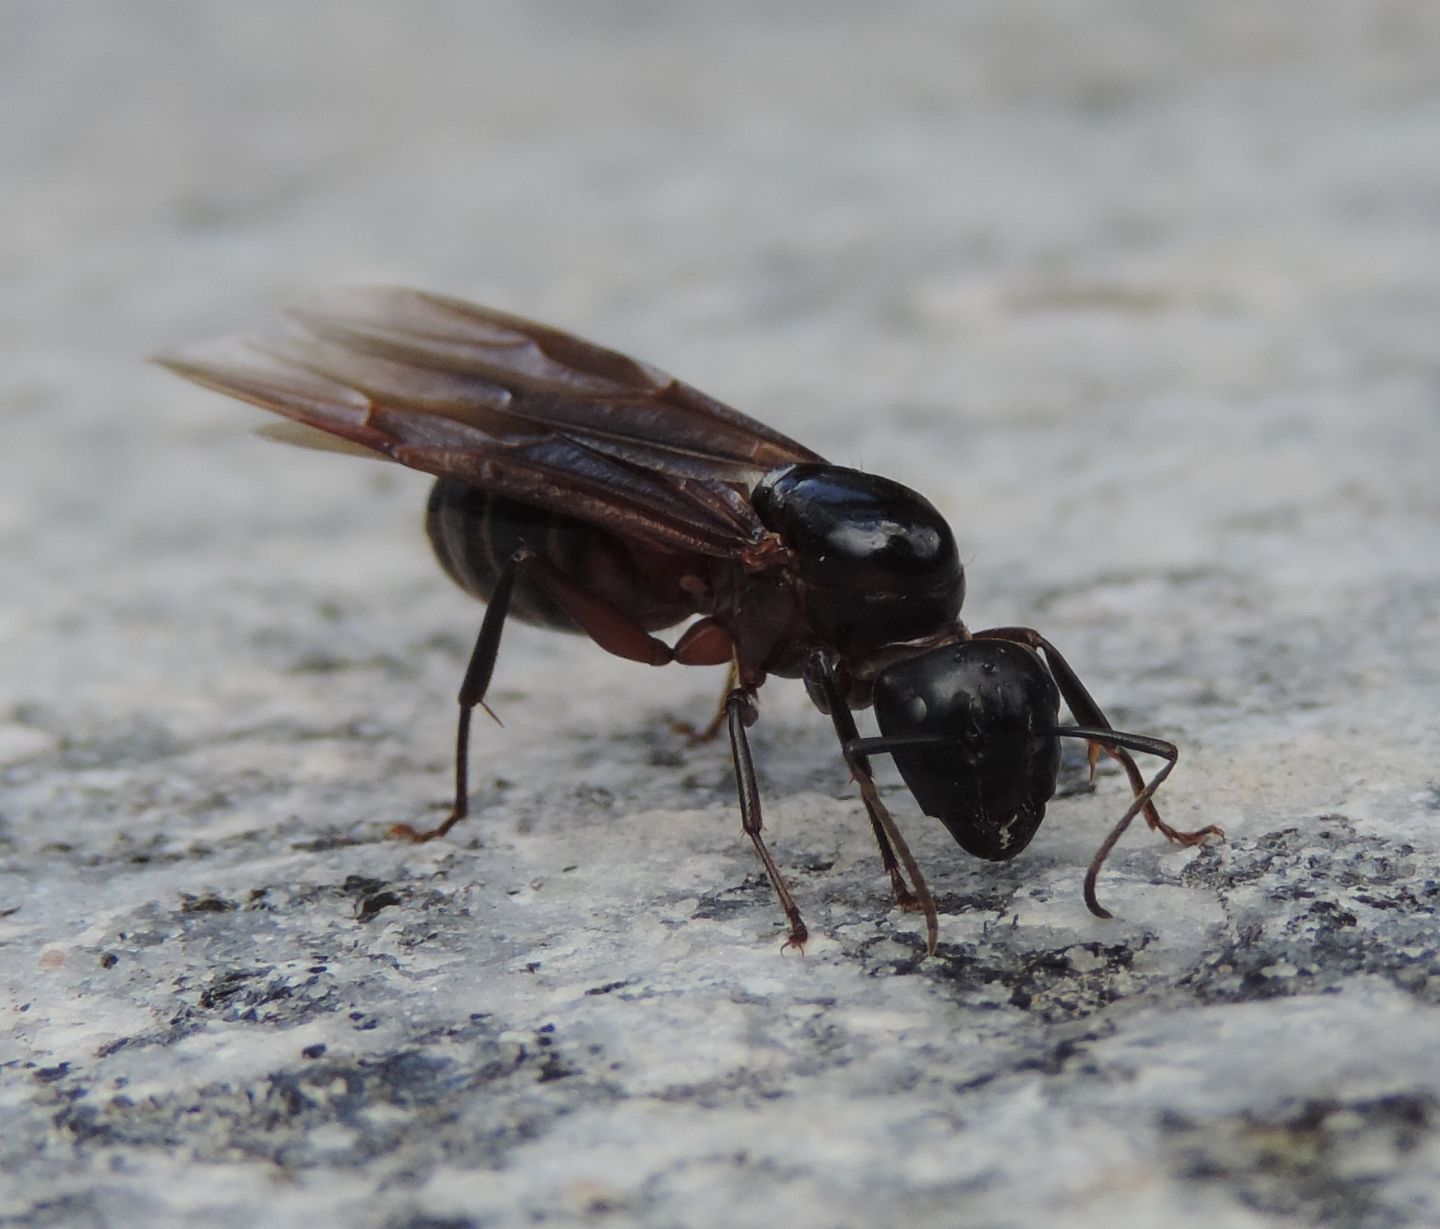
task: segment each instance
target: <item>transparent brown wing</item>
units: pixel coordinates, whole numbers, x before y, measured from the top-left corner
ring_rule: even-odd
[[[327,292],[291,311],[292,328],[274,338],[229,338],[186,346],[156,360],[194,382],[245,400],[371,452],[430,473],[461,478],[482,488],[588,519],[659,545],[711,554],[730,554],[761,532],[745,494],[764,472],[787,463],[822,460],[816,453],[652,367],[549,327],[457,300],[406,289],[376,287]]]

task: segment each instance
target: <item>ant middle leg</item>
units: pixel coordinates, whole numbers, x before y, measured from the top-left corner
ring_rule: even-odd
[[[789,933],[782,950],[793,948],[802,951],[809,935],[793,896],[762,836],[763,820],[759,795],[746,729],[757,717],[755,693],[736,686],[727,695],[725,705],[744,833],[749,837],[764,868],[787,919]]]

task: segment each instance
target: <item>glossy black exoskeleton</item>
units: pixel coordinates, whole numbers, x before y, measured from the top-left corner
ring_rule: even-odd
[[[812,636],[846,659],[933,634],[936,629],[953,626],[963,602],[965,582],[956,544],[948,525],[931,503],[913,491],[884,477],[824,464],[789,465],[766,474],[750,496],[760,520],[794,553],[793,571],[801,614]]]
[[[1026,847],[1037,830],[1056,786],[1060,762],[1058,687],[1034,651],[1010,641],[973,639],[932,650],[889,666],[876,678],[873,700],[877,721],[892,750],[897,767],[922,811],[942,821],[963,849],[977,857],[997,861],[1009,860]],[[899,740],[919,740],[910,746]]]
[[[649,664],[729,665],[732,680],[711,732],[728,726],[744,827],[787,915],[790,946],[802,946],[808,933],[792,895],[764,840],[759,794],[746,729],[755,720],[758,689],[769,675],[802,679],[813,702],[831,719],[866,808],[897,902],[926,916],[928,951],[937,948],[937,910],[921,873],[875,784],[869,757],[890,754],[916,802],[977,858],[1011,859],[1031,841],[1055,792],[1062,737],[1080,738],[1120,762],[1134,797],[1095,855],[1085,877],[1084,900],[1100,917],[1095,878],[1110,849],[1137,814],[1171,840],[1190,844],[1220,830],[1176,831],[1162,821],[1151,799],[1179,756],[1173,743],[1115,731],[1055,646],[1031,628],[1007,627],[972,633],[959,618],[966,582],[952,531],[931,503],[898,482],[829,464],[809,449],[646,365],[546,326],[452,299],[397,288],[334,293],[292,313],[298,327],[279,337],[203,343],[159,360],[186,378],[285,415],[291,441],[379,456],[437,475],[426,518],[431,544],[450,577],[488,605],[461,689],[454,803],[446,821],[427,832],[398,824],[391,832],[412,841],[441,837],[467,814],[469,719],[486,695],[507,616],[587,636],[610,653]],[[861,738],[852,712],[873,703],[881,733]],[[1153,753],[1165,762],[1147,783],[1129,752]],[[673,647],[653,633],[693,618]],[[1059,722],[1062,699],[1078,724]]]

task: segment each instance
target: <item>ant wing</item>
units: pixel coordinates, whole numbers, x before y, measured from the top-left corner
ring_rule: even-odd
[[[275,338],[232,338],[190,345],[157,360],[194,382],[282,414],[293,421],[411,467],[598,523],[663,548],[731,555],[764,532],[746,497],[759,476],[780,465],[821,460],[809,449],[649,366],[552,328],[457,300],[406,289],[375,287],[329,292],[293,310],[293,328]]]

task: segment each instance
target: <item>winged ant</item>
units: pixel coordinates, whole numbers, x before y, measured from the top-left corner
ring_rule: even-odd
[[[871,757],[890,754],[915,801],[975,857],[1003,862],[1022,852],[1037,831],[1056,786],[1063,737],[1087,741],[1092,773],[1102,750],[1124,768],[1134,797],[1089,862],[1083,896],[1092,914],[1109,917],[1096,896],[1096,878],[1109,852],[1137,815],[1170,840],[1190,846],[1221,830],[1177,831],[1162,820],[1152,799],[1179,757],[1171,742],[1115,730],[1056,646],[1032,628],[1000,627],[971,632],[959,617],[966,583],[952,530],[929,500],[892,480],[841,466],[654,368],[553,328],[451,298],[396,287],[331,292],[293,310],[286,334],[198,343],[159,358],[162,365],[199,384],[284,415],[290,440],[382,457],[436,476],[427,511],[428,538],[448,575],[488,606],[459,693],[454,806],[445,821],[429,831],[398,824],[391,834],[417,842],[444,836],[468,813],[468,743],[473,709],[484,706],[507,617],[586,636],[609,653],[646,664],[730,665],[730,685],[711,731],[728,728],[743,824],[788,920],[787,946],[803,947],[808,929],[767,844],[747,729],[757,718],[757,692],[768,676],[801,679],[817,709],[829,716],[869,817],[896,901],[926,918],[928,952],[937,950],[936,903],[873,778]],[[853,711],[874,707],[880,735],[861,737]],[[1164,762],[1147,782],[1130,753],[1153,754]],[[672,646],[653,633],[693,619]],[[1062,698],[1075,724],[1058,720]]]

